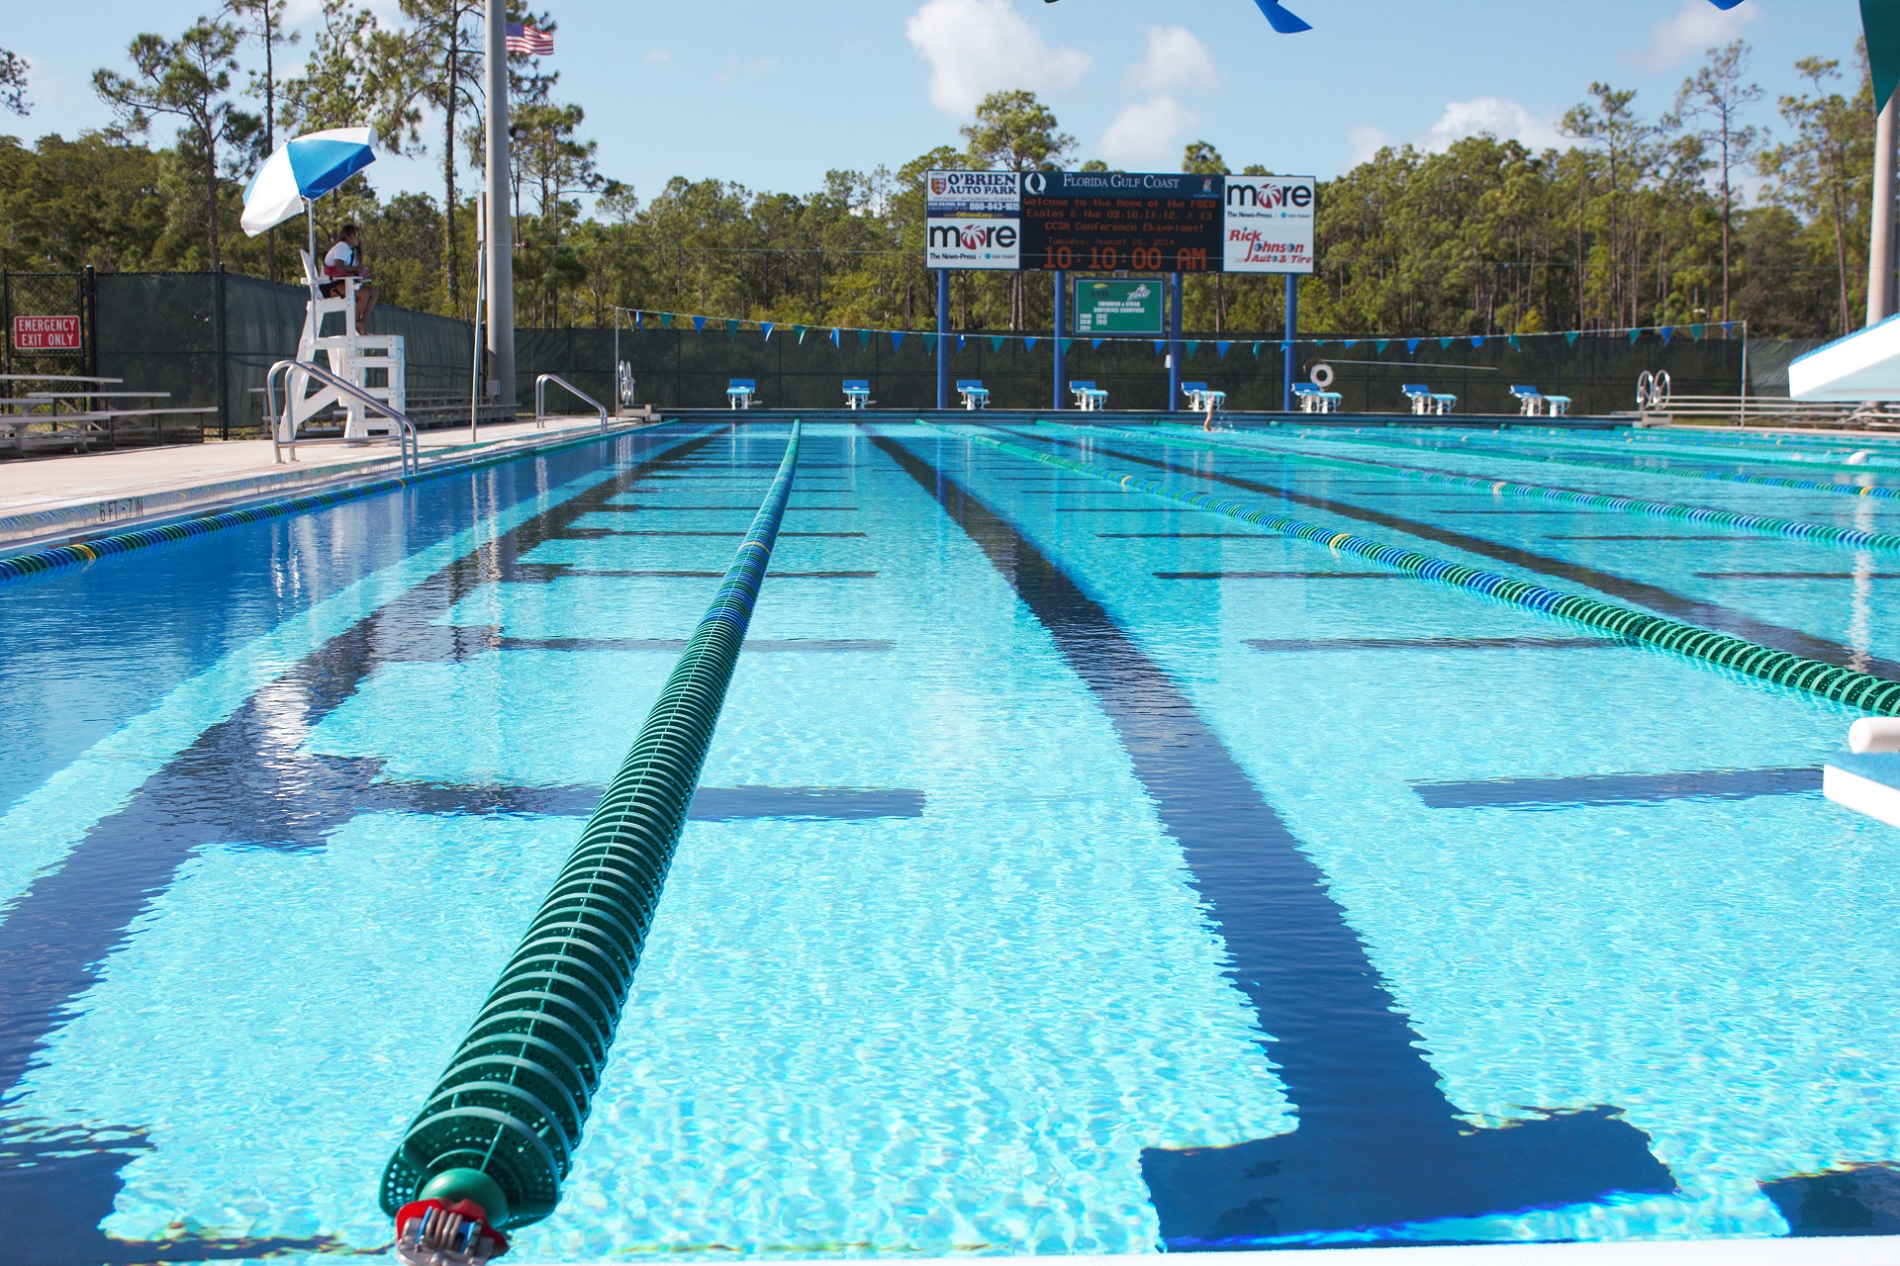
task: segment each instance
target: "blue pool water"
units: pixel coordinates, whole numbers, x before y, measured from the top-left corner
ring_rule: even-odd
[[[1381,1241],[1708,1237],[1892,1231],[1900,1175],[1900,837],[1821,798],[1818,769],[1856,715],[1833,704],[980,445],[942,427],[808,423],[790,508],[607,1072],[556,1215],[516,1236],[519,1261],[1089,1252]],[[779,462],[786,427],[677,425],[0,587],[0,1205],[22,1263],[340,1259],[385,1249],[376,1179],[530,917],[712,594]],[[1222,438],[1247,452],[1019,424],[983,433],[1876,673],[1900,677],[1900,557],[1420,482],[1397,465],[1897,532],[1900,501],[1683,478],[1683,470],[1827,477],[1857,449],[1691,439],[1266,431]],[[1875,456],[1838,477],[1900,486],[1900,465]]]

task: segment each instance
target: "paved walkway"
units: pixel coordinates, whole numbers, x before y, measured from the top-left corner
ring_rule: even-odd
[[[295,462],[275,463],[269,440],[218,442],[0,462],[0,549],[11,550],[150,519],[277,495],[290,496],[347,481],[401,473],[400,451],[383,442],[362,446],[327,443],[298,445]],[[482,426],[478,443],[470,445],[466,428],[421,432],[419,453],[424,467],[493,453],[528,450],[598,431],[598,419],[593,416],[552,417],[539,429],[532,420]],[[615,426],[619,430],[636,423],[633,418]]]

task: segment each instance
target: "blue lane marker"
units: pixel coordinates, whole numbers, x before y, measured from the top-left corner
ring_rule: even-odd
[[[1413,790],[1426,805],[1435,809],[1460,808],[1492,808],[1547,810],[1591,806],[1651,803],[1682,799],[1743,799],[1770,795],[1821,794],[1821,770],[1811,767],[1648,773],[1620,773],[1542,778],[1514,778],[1457,782],[1414,784]]]
[[[1673,1192],[1673,1176],[1649,1153],[1647,1136],[1608,1107],[1540,1115],[1506,1129],[1473,1129],[1447,1100],[1412,1028],[1328,890],[1327,879],[1176,684],[1057,564],[951,477],[891,438],[873,437],[872,442],[916,480],[981,549],[1043,626],[1107,715],[1164,825],[1181,846],[1195,885],[1227,943],[1235,982],[1250,998],[1300,1122],[1296,1132],[1224,1148],[1143,1151],[1143,1170],[1168,1249],[1236,1248],[1323,1232],[1594,1202],[1613,1192]]]

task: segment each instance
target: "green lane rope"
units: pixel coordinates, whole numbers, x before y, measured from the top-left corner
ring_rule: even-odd
[[[1317,455],[1255,445],[1197,438],[1194,433],[1174,434],[1160,426],[1149,432],[1107,427],[1089,429],[1170,444],[1258,456],[1269,456],[1310,464],[1375,469],[1430,483],[1475,489],[1520,499],[1545,500],[1648,517],[1742,529],[1813,543],[1857,550],[1900,552],[1900,534],[1870,532],[1841,526],[1793,521],[1736,512],[1524,483],[1481,476],[1468,476],[1364,459]],[[1067,424],[1044,422],[1039,424],[1063,426]]]
[[[1580,595],[1571,594],[1464,565],[1206,495],[1179,492],[1159,482],[1106,467],[1036,451],[986,436],[951,430],[954,435],[1154,497],[1222,515],[1275,532],[1371,560],[1414,575],[1463,588],[1523,608],[1563,618],[1809,693],[1875,714],[1900,715],[1900,683],[1786,653],[1751,642]]]
[[[1608,470],[1624,474],[1654,475],[1819,492],[1856,497],[1900,500],[1900,488],[1871,484],[1849,484],[1836,481],[1645,466],[1532,453],[1505,453],[1494,450],[1391,440],[1369,436],[1302,430],[1295,433],[1302,439],[1365,444],[1408,449],[1490,455],[1510,460],[1533,461]],[[1849,471],[1865,474],[1886,472],[1892,468],[1844,467]],[[1717,455],[1701,459],[1689,456],[1686,460],[1722,460]]]
[[[545,456],[585,444],[602,442],[602,435],[593,434],[528,450],[494,454],[434,466],[407,477],[389,477],[340,488],[124,532],[0,559],[0,584],[67,567],[85,564],[156,545],[190,539],[232,527],[269,520],[416,485],[421,482],[532,456]],[[630,432],[609,433],[610,440]]]
[[[795,420],[777,475],[717,592],[555,882],[449,1064],[388,1163],[381,1185],[381,1207],[392,1215],[411,1200],[475,1201],[496,1228],[532,1223],[551,1214],[577,1148],[737,660],[795,476],[801,428]]]

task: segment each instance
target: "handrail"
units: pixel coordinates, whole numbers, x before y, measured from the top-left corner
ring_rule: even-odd
[[[535,387],[535,411],[537,429],[545,425],[545,406],[546,384],[552,382],[564,388],[572,395],[590,405],[598,412],[603,434],[608,430],[608,411],[603,405],[564,379],[552,373],[543,373],[537,377]]]
[[[274,363],[267,373],[265,388],[275,462],[281,463],[280,418],[276,402],[275,383],[280,372],[293,370],[308,375],[386,416],[397,425],[404,475],[419,473],[419,436],[415,423],[403,412],[396,409],[386,400],[379,399],[358,385],[313,362],[287,359]],[[294,457],[296,441],[294,426],[288,442]],[[286,382],[286,406],[290,402]]]

